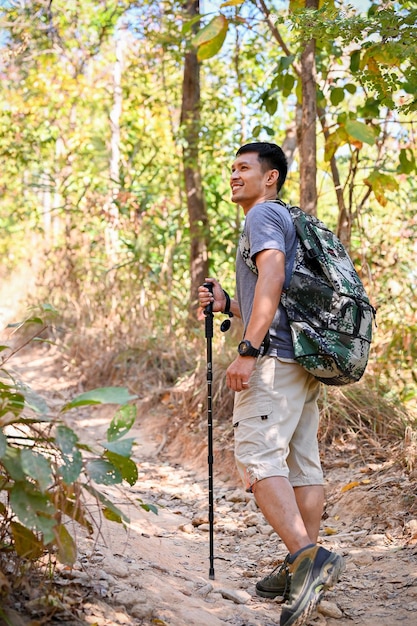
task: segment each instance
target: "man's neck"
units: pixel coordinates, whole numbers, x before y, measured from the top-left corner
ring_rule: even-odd
[[[276,199],[276,193],[259,197],[258,199],[245,206],[241,205],[245,215],[247,215],[247,214],[251,208],[258,204],[264,203],[270,201],[275,201]]]

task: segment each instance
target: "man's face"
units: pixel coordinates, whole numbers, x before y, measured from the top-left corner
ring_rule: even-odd
[[[256,152],[250,152],[238,156],[232,165],[232,171],[230,180],[230,184],[232,191],[232,201],[241,205],[245,213],[256,204],[265,200],[268,189],[266,182],[270,173],[263,170]]]

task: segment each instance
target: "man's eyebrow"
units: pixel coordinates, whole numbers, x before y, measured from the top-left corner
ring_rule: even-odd
[[[247,161],[240,161],[236,164],[237,163],[233,163],[231,167],[232,167],[232,169],[236,167],[237,165],[241,166],[242,165],[249,165],[251,164]]]

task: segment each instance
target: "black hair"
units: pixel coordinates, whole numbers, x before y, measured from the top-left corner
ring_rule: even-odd
[[[277,144],[266,142],[254,142],[243,145],[239,148],[235,156],[251,152],[254,152],[258,154],[258,159],[265,170],[270,169],[276,169],[279,173],[279,177],[277,183],[277,194],[281,189],[286,179],[288,169],[288,165],[286,157],[282,149]]]

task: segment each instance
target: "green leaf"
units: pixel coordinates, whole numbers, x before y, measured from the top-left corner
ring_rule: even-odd
[[[330,134],[326,139],[325,146],[325,156],[324,154],[325,161],[330,161],[333,156],[338,148],[348,142],[348,136],[345,130],[340,126],[335,132]]]
[[[148,512],[152,512],[157,515],[158,515],[158,507],[152,504],[142,503],[144,502],[140,499],[138,499],[141,508]]]
[[[293,75],[291,74],[287,74],[284,76],[283,83],[282,92],[284,97],[288,97],[292,92],[295,83],[295,79]]]
[[[121,456],[126,457],[130,457],[132,451],[132,447],[134,440],[133,438],[127,438],[122,440],[117,441],[105,442],[101,442],[101,444],[104,448]]]
[[[21,460],[21,450],[8,446],[4,455],[2,459],[2,463],[6,469],[11,478],[15,481],[24,481],[26,477],[22,469]]]
[[[54,518],[55,510],[54,506],[46,495],[32,489],[29,484],[16,483],[11,492],[10,497],[10,505],[13,511],[22,524],[28,528],[42,533],[46,544],[51,543],[54,539],[53,528],[57,522]]]
[[[364,106],[359,109],[361,116],[367,118],[378,118],[380,115],[380,101],[373,98],[368,98],[365,102]]]
[[[63,524],[59,524],[54,528],[55,538],[55,543],[58,548],[58,559],[61,563],[66,565],[71,566],[75,563],[77,555],[76,545],[73,539],[66,528]]]
[[[78,438],[74,431],[66,426],[60,424],[57,428],[55,440],[58,447],[62,454],[61,460],[63,464],[59,467],[59,471],[65,483],[70,484],[77,480],[82,470],[82,456],[80,451],[77,446]]]
[[[0,427],[6,425],[15,421],[8,413],[15,417],[19,416],[24,408],[25,402],[24,396],[20,393],[16,391],[14,387],[0,381]],[[3,416],[8,416],[2,419]]]
[[[278,65],[278,71],[280,74],[283,70],[287,70],[292,64],[296,56],[292,55],[286,55],[288,56],[284,56],[280,57]]]
[[[183,25],[181,30],[182,34],[185,34],[191,31],[193,26],[201,20],[205,15],[203,14],[198,14],[191,19],[186,21]]]
[[[137,411],[135,405],[127,405],[120,407],[114,416],[107,431],[107,441],[115,441],[123,437],[131,428],[135,422]]]
[[[228,19],[223,15],[221,14],[216,16],[201,30],[195,36],[192,41],[193,46],[198,48],[197,57],[199,61],[208,59],[214,56],[221,48],[227,35],[228,25]]]
[[[21,524],[15,521],[10,521],[10,528],[13,538],[15,551],[20,557],[32,560],[36,560],[41,557],[45,549],[43,542],[39,540],[39,539],[35,533]]]
[[[84,488],[96,498],[100,502],[104,505],[103,513],[107,519],[121,523],[123,521],[129,523],[129,518],[119,509],[103,494],[92,486],[85,484]]]
[[[117,467],[121,474],[123,479],[127,481],[131,486],[137,482],[138,476],[138,472],[136,463],[130,459],[115,453],[109,451],[104,454],[109,460],[113,466]]]
[[[361,50],[356,50],[351,53],[350,58],[350,69],[352,73],[354,73],[358,72],[360,68]]]
[[[367,178],[364,182],[369,186],[370,186],[377,200],[382,206],[386,206],[388,201],[387,191],[397,192],[399,186],[396,178],[392,176],[383,173],[375,169]]]
[[[345,92],[346,91],[352,95],[356,93],[357,87],[352,83],[348,83],[344,85]]]
[[[345,92],[343,88],[341,87],[336,87],[331,90],[330,97],[331,102],[335,107],[343,101],[345,96]]]
[[[52,471],[49,460],[41,454],[35,452],[29,449],[23,449],[21,452],[21,462],[22,468],[25,474],[38,482],[41,491],[46,491],[53,481]]]
[[[276,98],[269,98],[267,99],[266,99],[264,104],[265,108],[269,115],[274,115],[277,109],[278,103]]]
[[[86,471],[91,478],[91,479],[100,484],[108,485],[119,484],[122,482],[122,474],[111,462],[103,459],[95,459],[88,462],[86,466]]]
[[[101,404],[126,404],[132,400],[137,399],[137,395],[131,395],[127,389],[123,387],[103,387],[105,388],[100,388],[81,394],[65,405],[61,410],[63,412],[79,406]]]
[[[375,144],[376,139],[374,131],[372,127],[361,122],[356,120],[347,119],[345,123],[345,128],[349,136],[352,138],[371,145]]]
[[[411,149],[401,149],[399,157],[399,165],[396,172],[401,173],[409,174],[416,169],[416,160],[414,155]]]

